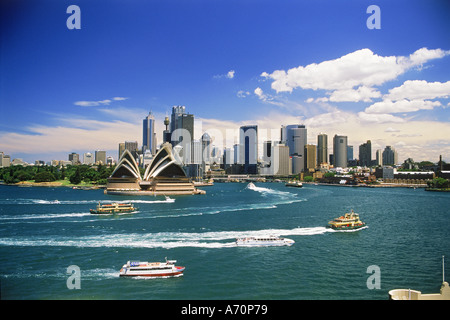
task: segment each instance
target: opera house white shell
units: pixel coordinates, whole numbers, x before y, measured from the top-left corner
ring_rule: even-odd
[[[121,156],[117,166],[107,181],[107,186],[105,193],[109,194],[142,195],[170,195],[193,194],[204,194],[205,191],[197,189],[187,176],[180,164],[181,162],[173,155],[171,144],[165,142],[152,161],[146,168],[142,178],[139,167],[131,153],[126,149]]]

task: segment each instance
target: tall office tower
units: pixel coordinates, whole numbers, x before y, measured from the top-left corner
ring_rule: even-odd
[[[102,151],[98,150],[96,151],[95,152],[95,163],[98,164],[106,165],[106,151]]]
[[[206,132],[202,135],[202,140],[201,138],[202,144],[202,162],[205,163],[210,163],[211,157],[211,139],[210,135]]]
[[[176,145],[182,141],[188,142],[185,139],[193,140],[194,136],[193,137],[194,131],[194,115],[190,114],[187,114],[185,106],[174,106],[172,109],[171,120],[170,125],[171,137],[172,145]],[[178,131],[176,129],[183,129],[188,132]],[[189,132],[190,137],[185,135]]]
[[[171,133],[168,127],[170,123],[169,117],[167,115],[164,120],[165,130],[163,132],[163,143],[169,142],[170,144],[171,140]]]
[[[286,144],[289,148],[290,157],[292,158],[292,174],[297,174],[304,171],[304,149],[307,142],[307,128],[303,125],[289,125],[281,127],[281,142]]]
[[[247,126],[240,126],[240,144],[243,149],[243,155],[244,173],[251,174],[257,174],[258,143],[257,125],[251,125]]]
[[[151,111],[150,111],[147,117],[143,119],[143,136],[142,149],[142,153],[145,153],[146,149],[150,151],[152,155],[156,155],[156,144],[155,123],[155,119]]]
[[[308,144],[306,145],[305,146],[304,154],[305,164],[305,171],[308,170],[311,172],[314,172],[316,167],[316,147],[317,146]]]
[[[386,146],[382,154],[383,161],[383,165],[394,165],[398,163],[398,155],[395,149],[390,146]]]
[[[263,144],[263,151],[262,160],[267,163],[269,163],[271,160],[272,152],[272,148],[273,144],[272,141],[264,141]]]
[[[382,156],[382,150],[380,149],[379,148],[376,152],[376,166],[381,166],[383,165],[382,160],[383,159]]]
[[[138,158],[138,142],[136,141],[125,141],[125,142],[124,146],[127,151],[128,149],[133,156],[135,160],[136,159]]]
[[[119,143],[119,147],[118,151],[119,153],[118,155],[118,159],[120,159],[122,155],[125,150],[125,143]]]
[[[83,158],[83,164],[89,165],[93,165],[94,163],[94,158],[92,154],[93,153],[86,152],[88,153],[84,153]]]
[[[199,140],[192,140],[191,145],[191,164],[201,164],[202,162],[202,142]]]
[[[354,159],[353,152],[353,146],[347,146],[347,164]]]
[[[360,165],[368,167],[372,165],[371,146],[371,141],[369,140],[367,140],[367,142],[360,145],[359,148],[359,157]]]
[[[182,148],[183,162],[188,163],[191,158],[191,142],[194,137],[194,115],[186,113],[185,106],[175,106],[172,108],[171,123],[170,121],[171,135],[171,142],[174,147],[179,144]]]
[[[327,134],[321,133],[318,135],[317,154],[317,165],[320,166],[320,164],[329,162],[328,161],[328,138]]]
[[[335,135],[333,139],[333,145],[334,163],[334,167],[340,167],[344,168],[347,167],[347,136],[341,136]]]
[[[72,154],[69,154],[68,160],[72,162],[72,165],[76,165],[80,164],[79,158],[79,154],[75,153],[70,153]]]

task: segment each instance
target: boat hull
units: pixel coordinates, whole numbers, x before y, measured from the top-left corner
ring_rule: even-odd
[[[183,268],[180,270],[175,271],[171,272],[157,273],[140,273],[136,272],[128,273],[126,274],[121,272],[120,275],[122,277],[168,277],[180,275],[182,274],[185,268],[183,267],[176,267],[179,268]]]
[[[363,224],[357,225],[345,225],[341,226],[329,225],[327,227],[332,229],[335,230],[353,230],[360,229],[366,226],[364,222]]]

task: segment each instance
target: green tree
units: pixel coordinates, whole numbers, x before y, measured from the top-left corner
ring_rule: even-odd
[[[71,175],[69,179],[72,184],[77,184],[81,183],[82,179],[80,167],[77,167],[74,174]]]
[[[48,171],[41,171],[35,175],[35,182],[51,182],[56,180],[55,176],[50,172]]]

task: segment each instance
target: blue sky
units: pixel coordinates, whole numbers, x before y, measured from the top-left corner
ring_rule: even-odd
[[[161,0],[157,1],[131,0],[64,1],[60,0],[9,0],[1,2],[0,93],[0,151],[26,161],[64,159],[72,152],[85,153],[100,149],[117,159],[118,143],[127,140],[142,142],[142,120],[151,109],[155,115],[160,143],[163,118],[174,105],[184,105],[202,125],[202,131],[209,130],[216,134],[216,145],[231,145],[236,139],[225,132],[246,124],[258,124],[262,135],[275,139],[282,124],[307,124],[309,143],[317,143],[318,132],[328,133],[330,146],[335,134],[348,135],[349,144],[354,145],[356,158],[359,144],[371,139],[373,158],[376,150],[392,144],[398,151],[400,162],[407,158],[437,161],[440,154],[450,162],[450,4],[446,1],[399,1],[329,0],[325,1],[277,0]],[[81,10],[81,30],[69,30],[66,25],[68,5],[77,4]],[[372,3],[381,9],[381,29],[367,29],[366,22],[371,14],[365,12]]]

